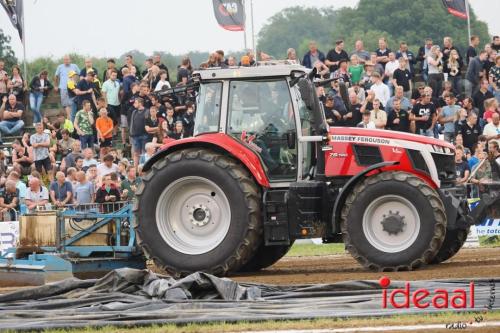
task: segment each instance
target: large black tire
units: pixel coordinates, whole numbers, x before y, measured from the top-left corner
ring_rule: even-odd
[[[432,259],[431,264],[437,264],[445,261],[457,254],[464,244],[467,238],[470,228],[465,229],[461,229],[447,230],[445,238],[441,247],[436,256]]]
[[[260,191],[252,177],[245,168],[232,159],[213,151],[202,149],[187,149],[172,153],[153,165],[152,169],[145,175],[137,193],[137,201],[134,207],[138,245],[142,248],[147,257],[153,260],[158,267],[177,277],[197,271],[202,271],[221,276],[234,272],[248,262],[262,242],[262,231]],[[183,224],[185,216],[179,213],[179,219],[165,218],[167,222],[157,222],[157,217],[167,216],[168,210],[160,202],[173,202],[162,198],[162,193],[169,193],[168,186],[191,178],[214,183],[221,191],[219,197],[223,197],[230,209],[230,218],[211,221],[217,223],[224,219],[228,229],[214,248],[205,252],[189,253],[189,243],[185,251],[174,246],[175,240],[181,230],[171,232],[166,236],[162,236],[161,229],[165,235],[165,225]],[[182,187],[178,190],[173,190],[172,200],[182,194]],[[205,197],[211,196],[215,199],[215,191]],[[175,239],[169,244],[166,238]],[[200,236],[203,241],[203,229]],[[193,228],[189,224],[186,229]],[[195,193],[194,200],[198,200]],[[194,183],[194,191],[197,191]]]
[[[255,272],[268,267],[272,265],[281,259],[290,249],[294,241],[292,241],[290,245],[265,246],[263,242],[253,257],[243,266],[239,270],[239,272]]]
[[[389,271],[412,270],[422,265],[430,263],[440,249],[446,233],[446,218],[444,206],[437,192],[423,181],[414,175],[402,172],[384,172],[364,179],[360,182],[347,197],[341,216],[341,228],[345,245],[353,257],[365,267],[377,271]],[[412,228],[405,226],[401,226],[401,222],[392,225],[397,229],[399,233],[389,233],[382,221],[386,221],[386,215],[391,217],[391,223],[395,220],[400,221],[415,221],[412,225],[419,225],[419,227]],[[403,213],[404,218],[395,214],[388,208],[403,206],[403,210],[413,212],[409,219]],[[377,236],[371,236],[376,234],[389,245],[385,247],[383,241],[377,242]],[[397,236],[401,231],[401,244],[398,239],[390,239]],[[383,212],[383,219],[378,220],[374,215],[379,215]],[[404,241],[405,231],[412,236]],[[369,209],[376,209],[378,201],[381,212]],[[391,240],[395,243],[393,248],[389,247]],[[372,221],[367,217],[371,214]]]

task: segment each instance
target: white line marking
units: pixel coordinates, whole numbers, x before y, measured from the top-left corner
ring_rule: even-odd
[[[397,326],[388,326],[366,327],[354,327],[348,328],[328,329],[292,330],[279,330],[257,331],[248,331],[243,333],[256,333],[254,332],[263,333],[313,333],[340,333],[363,332],[375,332],[398,331],[404,331],[423,330],[428,331],[434,329],[446,329],[446,323],[440,323],[442,324],[437,324]],[[494,321],[469,324],[463,321],[457,321],[462,323],[467,324],[467,329],[471,328],[488,327],[500,327],[500,321]],[[459,330],[463,332],[463,329]]]

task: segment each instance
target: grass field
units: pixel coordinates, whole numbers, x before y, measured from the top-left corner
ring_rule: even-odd
[[[299,256],[321,256],[335,254],[341,254],[345,253],[345,248],[343,243],[332,243],[328,244],[323,244],[319,245],[313,244],[294,244],[286,256],[296,257]]]
[[[166,325],[146,327],[128,328],[106,327],[99,329],[92,328],[69,330],[49,330],[43,332],[50,333],[61,333],[65,332],[78,333],[87,333],[91,332],[108,333],[166,333],[181,332],[190,333],[201,332],[205,333],[234,332],[272,330],[313,329],[327,329],[353,327],[389,326],[406,325],[431,324],[442,324],[444,330],[446,323],[464,322],[468,323],[475,320],[476,313],[461,313],[459,314],[450,312],[430,315],[412,315],[358,319],[354,318],[306,320],[288,321],[267,321],[255,323],[244,322],[232,323],[194,324],[178,326],[180,325]],[[496,321],[500,320],[500,311],[493,311],[480,314],[484,321]]]

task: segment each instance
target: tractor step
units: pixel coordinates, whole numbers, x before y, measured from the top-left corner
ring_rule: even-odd
[[[264,203],[264,212],[263,216],[264,218],[263,222],[264,226],[265,244],[266,246],[277,245],[289,245],[290,243],[288,224],[288,215],[287,208],[288,190],[272,190],[272,189],[265,192],[263,199]]]

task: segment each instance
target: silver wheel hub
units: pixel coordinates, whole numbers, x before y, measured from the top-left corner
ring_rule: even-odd
[[[210,215],[211,217],[210,210],[205,205],[199,204],[198,207],[194,206],[190,208],[189,213],[191,217],[191,221],[195,226],[200,227],[207,225],[210,221]]]
[[[396,235],[403,231],[403,227],[404,228],[406,224],[404,221],[404,216],[399,215],[399,211],[398,210],[395,214],[391,211],[390,210],[388,215],[383,215],[383,219],[384,218],[381,222],[384,231],[388,232],[391,236],[392,234]]]
[[[231,216],[229,201],[222,189],[212,181],[202,177],[188,176],[179,179],[173,182],[163,190],[157,202],[155,214],[157,227],[161,236],[168,245],[177,251],[185,254],[194,255],[204,254],[216,248],[224,239],[229,231]]]
[[[389,253],[396,253],[408,249],[416,240],[420,231],[420,217],[416,208],[410,201],[403,197],[398,195],[386,195],[377,198],[371,202],[365,210],[362,223],[364,234],[370,244],[378,250]]]

